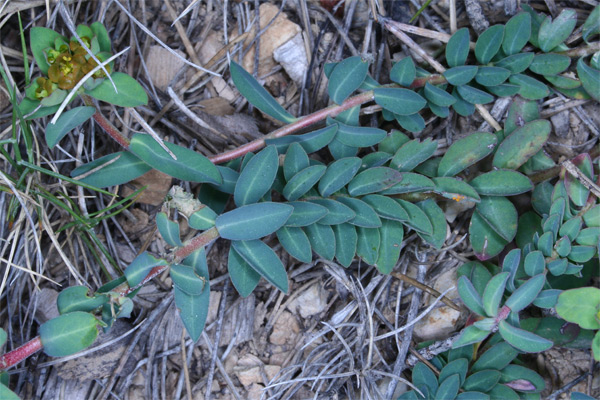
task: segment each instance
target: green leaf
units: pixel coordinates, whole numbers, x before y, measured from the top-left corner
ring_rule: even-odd
[[[479,37],[476,43],[475,50],[475,55],[480,64],[488,64],[498,52],[503,43],[504,33],[505,30],[503,25],[494,25],[485,30]]]
[[[283,153],[287,151],[288,146],[292,143],[299,143],[307,153],[313,153],[328,145],[334,138],[337,132],[338,126],[336,123],[315,131],[300,135],[291,135],[273,139],[266,139],[265,142],[268,146],[275,146],[279,153]]]
[[[550,76],[547,75],[543,77],[554,86],[559,89],[576,89],[581,87],[581,82],[577,79],[571,78],[567,76],[562,75]]]
[[[162,237],[169,245],[174,247],[183,246],[183,243],[181,242],[179,230],[179,223],[169,220],[165,212],[159,212],[156,217],[156,224],[159,231]]]
[[[433,246],[437,249],[441,249],[445,241],[447,232],[447,225],[444,213],[442,209],[437,204],[433,199],[427,199],[416,204],[422,210],[423,210],[431,222],[433,231],[431,235],[423,233],[417,232],[422,239]]]
[[[310,202],[301,201],[287,203],[295,208],[286,222],[284,226],[297,227],[306,226],[315,223],[328,214],[328,209],[321,205]]]
[[[79,179],[83,183],[100,188],[111,186],[120,185],[135,179],[152,169],[150,166],[129,152],[119,152],[110,154],[78,167],[71,171],[71,176],[77,179],[77,177],[85,174],[97,168],[102,165],[106,166],[89,174],[83,178]]]
[[[308,192],[319,180],[325,172],[326,168],[324,165],[313,165],[302,170],[292,177],[285,186],[282,192],[285,198],[291,201],[295,201]]]
[[[436,393],[436,398],[443,399],[454,399],[458,393],[460,385],[460,378],[458,374],[453,374],[441,382],[439,387]]]
[[[379,217],[373,208],[371,207],[365,202],[357,198],[345,197],[340,196],[335,199],[348,207],[356,214],[354,218],[348,221],[350,224],[367,228],[375,228],[380,227],[382,223]]]
[[[203,206],[201,209],[193,213],[188,219],[188,223],[191,228],[199,230],[204,230],[212,228],[215,224],[215,222],[217,215],[212,209],[207,206]]]
[[[133,288],[140,284],[143,280],[153,268],[161,265],[165,265],[168,263],[164,260],[155,258],[147,252],[143,252],[143,253],[136,257],[130,265],[126,269],[124,273],[128,283],[131,288]]]
[[[458,66],[449,69],[444,72],[443,75],[450,84],[457,86],[466,84],[472,80],[476,75],[478,71],[478,66]]]
[[[336,253],[336,242],[334,233],[332,227],[328,225],[324,225],[319,223],[314,224],[304,227],[304,228],[312,248],[320,257],[332,261]]]
[[[566,40],[572,32],[577,22],[577,14],[574,10],[568,9],[563,9],[559,15],[553,22],[551,17],[547,16],[541,24],[538,35],[539,47],[542,51],[546,53],[558,46]]]
[[[357,147],[367,147],[372,146],[382,141],[387,135],[386,131],[377,128],[354,126],[344,124],[340,122],[335,122],[338,126],[338,130],[335,139],[348,146]]]
[[[380,243],[377,260],[375,265],[380,273],[385,274],[389,274],[398,262],[404,236],[404,231],[401,223],[393,220],[383,220],[382,225],[379,229],[380,237]]]
[[[547,97],[549,94],[549,90],[547,86],[538,80],[526,75],[520,74],[514,74],[509,78],[509,82],[516,85],[520,86],[519,95],[527,99],[532,100],[538,100]]]
[[[480,391],[484,392],[487,391],[498,383],[502,374],[499,371],[491,369],[487,369],[480,371],[474,373],[468,377],[462,387],[464,390],[471,391]]]
[[[170,269],[170,276],[175,287],[176,288],[191,296],[196,296],[202,294],[205,288],[206,279],[197,273],[192,266],[177,264],[173,264]]]
[[[352,180],[361,165],[361,159],[357,157],[349,157],[340,159],[330,164],[319,182],[318,189],[323,197],[327,197],[339,190]]]
[[[507,342],[519,350],[526,352],[533,353],[541,352],[546,350],[553,346],[553,342],[543,338],[530,332],[513,326],[504,320],[499,322],[499,333]]]
[[[490,196],[511,196],[527,192],[533,190],[533,185],[530,179],[526,176],[514,170],[496,170],[479,175],[468,183],[481,195]]]
[[[355,212],[351,209],[338,201],[331,199],[317,199],[319,198],[310,200],[310,201],[324,207],[328,210],[328,213],[318,221],[319,224],[328,225],[334,225],[350,221],[352,219],[356,216]]]
[[[518,53],[504,58],[496,63],[494,64],[498,67],[504,68],[509,70],[513,73],[520,73],[526,70],[534,59],[535,54],[531,52],[524,53]]]
[[[464,100],[459,93],[455,87],[452,92],[452,94],[457,100],[452,106],[453,110],[458,114],[466,117],[471,115],[475,112],[475,108],[474,104]]]
[[[379,229],[375,228],[365,228],[357,227],[358,240],[357,245],[357,255],[365,261],[368,265],[374,265],[377,261],[380,246],[381,242],[380,237],[380,233]]]
[[[395,114],[404,115],[410,115],[416,113],[422,109],[427,103],[425,99],[415,92],[411,90],[399,88],[382,88],[373,90],[375,102],[379,105]]]
[[[493,159],[493,166],[497,168],[516,169],[523,165],[526,161],[540,150],[548,139],[551,129],[550,121],[544,120],[536,120],[527,123],[521,127],[516,129],[500,143]]]
[[[448,177],[440,177],[436,178],[432,178],[432,180],[435,184],[434,192],[438,193],[445,197],[459,202],[464,200],[478,202],[480,201],[480,197],[475,190],[468,184],[456,178]]]
[[[554,308],[558,300],[558,297],[562,291],[558,289],[549,289],[545,290],[542,290],[535,299],[532,304],[539,308],[545,308],[549,309]]]
[[[482,297],[483,306],[488,317],[496,317],[498,312],[499,306],[503,296],[507,281],[509,277],[509,272],[501,272],[493,277],[487,284]]]
[[[469,279],[465,276],[461,276],[458,281],[458,292],[462,301],[470,310],[479,315],[484,316],[486,315],[486,311],[483,304],[483,301],[478,292],[473,285]]]
[[[466,276],[472,283],[478,294],[482,297],[485,287],[492,276],[488,269],[484,265],[476,261],[471,261],[462,265],[457,271],[457,277]]]
[[[513,313],[517,313],[532,303],[535,298],[536,298],[546,282],[545,274],[541,273],[531,278],[517,288],[505,302],[505,306],[509,307]]]
[[[240,241],[234,240],[231,245],[235,250],[246,262],[251,267],[262,276],[284,293],[288,293],[288,283],[287,274],[283,265],[279,258],[271,248],[260,240],[252,240]]]
[[[405,172],[401,175],[403,176],[402,181],[391,187],[381,192],[381,193],[386,195],[395,194],[416,192],[420,192],[432,190],[436,187],[432,180],[423,175],[415,173]],[[437,172],[437,165],[435,165],[435,169]],[[420,165],[425,165],[426,162]]]
[[[416,78],[416,70],[413,59],[411,57],[407,57],[394,64],[390,72],[390,80],[397,83],[402,86],[409,87]]]
[[[65,314],[70,312],[79,311],[87,312],[92,311],[108,302],[109,298],[105,295],[92,296],[88,296],[89,289],[85,286],[73,286],[65,289],[60,292],[57,299],[57,306],[60,314]]]
[[[504,248],[508,242],[499,235],[483,218],[480,213],[477,212],[473,214],[470,222],[469,231],[470,240],[476,256],[481,260],[486,260],[499,254]]]
[[[167,142],[163,144],[178,158],[175,160],[161,147],[152,136],[145,134],[135,134],[131,140],[130,150],[134,155],[154,168],[183,181],[202,182],[207,182],[217,184],[223,183],[219,172],[212,162],[199,153],[184,147]]]
[[[472,325],[465,328],[462,332],[458,339],[453,342],[452,347],[453,349],[467,345],[480,342],[484,340],[488,335],[489,337],[489,332],[480,329]]]
[[[485,67],[480,67],[475,77],[475,81],[481,85],[486,86],[496,86],[501,84],[505,82],[511,74],[511,71],[507,69],[499,67],[483,66]]]
[[[416,113],[414,114],[405,116],[403,115],[394,114],[395,118],[402,128],[410,132],[417,133],[423,131],[425,128],[425,122],[423,118],[420,114]]]
[[[544,256],[541,251],[536,250],[531,252],[526,255],[524,262],[524,271],[530,276],[534,276],[543,273],[545,269],[545,261]]]
[[[279,241],[286,251],[292,256],[302,262],[307,263],[312,260],[312,250],[307,236],[301,228],[284,226],[276,232]]]
[[[577,74],[582,83],[583,87],[590,96],[599,101],[600,101],[600,71],[587,65],[583,60],[583,58],[579,58],[577,65]]]
[[[376,194],[372,194],[363,197],[362,200],[367,204],[373,208],[378,215],[382,218],[394,220],[399,221],[404,221],[408,220],[408,215],[402,206],[391,198],[384,196]]]
[[[453,176],[479,161],[492,152],[496,144],[497,140],[496,136],[490,133],[476,132],[468,136],[453,143],[448,149],[440,162],[438,169],[438,174],[442,177]]]
[[[62,315],[56,318],[51,319],[40,326],[40,339],[42,343],[44,352],[51,357],[61,357],[73,354],[86,348],[92,344],[98,335],[97,325],[99,322],[93,315],[85,312],[76,311]]]
[[[502,48],[505,54],[509,56],[520,52],[527,43],[531,35],[531,17],[529,13],[525,12],[522,12],[512,17],[506,24],[505,28],[504,37],[502,44]]]
[[[230,278],[234,286],[240,295],[240,296],[245,297],[249,296],[259,283],[260,279],[260,274],[255,271],[235,250],[231,245],[228,256],[228,270]]]
[[[463,85],[455,87],[457,90],[461,97],[466,101],[473,104],[486,104],[494,101],[494,97],[491,95],[481,90],[475,88],[468,85]]]
[[[438,143],[429,138],[420,143],[419,140],[412,140],[402,145],[394,155],[390,163],[391,167],[401,172],[406,172],[411,171],[416,167],[431,157],[437,148]]]
[[[220,215],[215,219],[216,227],[221,237],[231,240],[249,240],[258,239],[268,235],[278,230],[288,219],[293,211],[293,207],[288,204],[269,202],[261,202],[240,207]]]
[[[600,237],[600,228],[596,227],[592,227],[590,228],[586,228],[578,232],[576,239],[577,243],[583,246],[595,246],[598,244]],[[561,230],[562,232],[562,227]]]
[[[457,67],[465,64],[470,50],[469,46],[470,44],[470,40],[468,28],[461,28],[454,33],[450,38],[446,46],[445,53],[447,62],[450,67]]]
[[[461,386],[464,382],[468,370],[469,360],[466,358],[458,358],[452,360],[442,368],[440,372],[439,379],[442,382],[450,376],[456,374],[459,376]],[[465,350],[469,348],[464,347]],[[459,351],[458,349],[454,351]]]
[[[335,252],[335,258],[341,265],[347,268],[351,264],[357,249],[357,244],[358,236],[355,227],[348,223],[342,223],[344,224],[333,225],[332,228],[334,232],[336,245]]]
[[[234,194],[234,199],[235,203],[238,207],[258,202],[265,194],[269,192],[276,176],[279,163],[278,160],[277,151],[274,146],[268,146],[253,157],[244,168],[241,172],[236,184]]]
[[[426,213],[418,206],[410,202],[400,199],[395,199],[395,201],[403,207],[406,212],[408,216],[408,220],[403,222],[403,223],[417,232],[426,234],[427,235],[433,235],[433,228],[429,219]]]
[[[484,352],[473,365],[469,371],[474,372],[490,369],[501,370],[512,362],[518,355],[518,353],[512,346],[505,342],[499,342]]]
[[[569,173],[565,174],[564,183],[569,197],[576,206],[583,207],[588,201],[590,190],[581,183],[579,179]],[[571,160],[574,165],[590,180],[594,180],[593,163],[588,153],[581,153]]]
[[[488,91],[498,97],[511,97],[518,93],[520,89],[520,87],[516,85],[508,84],[502,84],[495,86],[490,86],[486,88]]]
[[[283,170],[285,179],[289,181],[293,176],[302,170],[310,166],[310,162],[307,153],[301,145],[297,143],[293,143],[288,147],[283,164]]]
[[[335,160],[343,158],[356,156],[358,151],[358,147],[350,146],[342,143],[338,138],[334,138],[328,145],[328,149],[330,153]]]
[[[427,82],[424,88],[424,94],[426,99],[432,103],[437,105],[441,107],[448,107],[456,102],[456,99],[450,94],[444,90],[431,84]]]
[[[230,70],[231,76],[236,87],[245,98],[253,105],[266,114],[276,119],[285,123],[292,123],[297,119],[287,112],[258,82],[255,78],[233,60],[230,64]]]
[[[416,387],[421,388],[426,387],[431,393],[435,393],[438,388],[438,380],[435,375],[428,366],[421,362],[417,362],[413,368],[412,373],[412,382]]]
[[[368,63],[359,56],[354,56],[345,59],[337,64],[329,77],[328,89],[329,95],[332,101],[338,104],[342,104],[345,99],[353,92],[360,87],[366,76],[368,71]],[[283,121],[287,122],[291,121]]]
[[[588,227],[600,227],[600,204],[598,204],[587,210],[583,215],[583,219],[585,223]]]
[[[589,44],[588,38],[599,33],[600,33],[600,7],[597,5],[594,9],[589,15],[582,27],[582,37],[585,42]]]
[[[429,101],[428,106],[432,112],[432,113],[441,118],[447,118],[449,115],[449,107],[441,107],[437,105],[430,102]]]
[[[558,315],[567,321],[578,324],[581,328],[588,329],[600,329],[600,324],[597,319],[597,315],[600,304],[600,289],[593,287],[581,287],[581,288],[566,290],[560,294],[555,308]]]
[[[96,37],[98,41],[99,47],[101,52],[111,52],[111,41],[107,31],[103,24],[97,21],[90,25],[91,30]]]
[[[569,66],[571,62],[570,56],[563,55],[548,53],[550,54],[542,54],[536,55],[533,61],[529,67],[531,71],[537,74],[544,75],[556,75],[566,70]]]
[[[147,105],[148,99],[146,92],[142,86],[132,77],[122,72],[115,72],[110,75],[118,92],[116,92],[112,82],[108,79],[104,79],[100,84],[91,90],[84,90],[85,93],[98,100],[119,106],[126,107],[134,107],[142,105]]]
[[[20,400],[20,397],[18,396],[5,385],[0,383],[0,398],[4,400]],[[3,373],[2,375],[8,377],[8,375],[4,375],[7,373]]]
[[[540,118],[539,107],[537,102],[524,100],[518,96],[511,105],[505,123],[505,127],[504,131],[506,135],[510,134],[516,129],[522,126],[526,123]]]
[[[394,169],[386,167],[375,167],[359,173],[348,185],[348,193],[352,196],[356,196],[379,192],[388,188],[400,182],[402,178],[402,174]]]
[[[43,75],[47,75],[49,67],[49,65],[46,60],[45,49],[50,48],[54,49],[56,39],[67,41],[67,38],[61,35],[54,30],[43,27],[32,27],[30,31],[30,45],[32,54],[39,68]]]
[[[89,107],[83,106],[81,107],[77,107],[63,113],[58,119],[55,124],[49,123],[46,127],[46,142],[49,147],[52,148],[70,131],[90,118],[96,111],[95,107]]]
[[[566,236],[572,241],[576,239],[580,234],[581,229],[582,225],[582,218],[579,216],[575,216],[577,217],[572,218],[567,221],[560,227],[559,234],[561,237]],[[579,244],[585,244],[584,242]],[[593,228],[587,228],[590,229],[595,229]],[[593,245],[592,243],[588,245]]]
[[[501,237],[508,242],[512,241],[516,235],[518,223],[518,214],[514,204],[504,197],[494,197],[482,196],[481,201],[476,207],[476,213]]]
[[[191,295],[185,292],[177,286],[173,289],[175,304],[179,311],[179,315],[190,337],[194,342],[198,340],[204,328],[209,309],[210,290],[205,290],[199,295]]]
[[[545,387],[545,381],[541,376],[531,369],[520,365],[510,364],[501,371],[502,376],[500,382],[508,386],[517,391],[524,392],[524,393],[531,392],[540,393]]]
[[[490,395],[477,391],[467,391],[465,392],[460,393],[456,396],[456,400],[490,400]],[[508,399],[504,399],[502,400],[506,400]]]

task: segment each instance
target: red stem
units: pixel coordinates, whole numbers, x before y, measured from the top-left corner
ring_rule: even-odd
[[[38,336],[33,339],[19,347],[5,354],[0,357],[0,370],[4,370],[11,367],[24,360],[44,347],[39,336]]]

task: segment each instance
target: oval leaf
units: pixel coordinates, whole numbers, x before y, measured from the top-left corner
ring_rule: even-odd
[[[344,223],[332,226],[334,232],[336,245],[335,254],[336,260],[344,267],[349,267],[353,260],[357,249],[357,244],[358,236],[355,227],[348,223]]]
[[[296,202],[291,202],[288,204],[294,207],[293,212],[285,223],[285,226],[296,227],[300,227],[310,225],[318,221],[325,216],[329,212],[327,208],[321,205],[310,202],[302,201],[298,201]]]
[[[216,218],[215,225],[221,237],[231,240],[249,240],[258,239],[268,235],[278,230],[287,220],[293,212],[293,207],[287,204],[268,202],[259,203],[246,205],[220,215]]]
[[[437,148],[438,143],[429,138],[420,143],[417,139],[408,142],[401,146],[395,154],[390,163],[390,166],[401,172],[406,172],[411,171],[419,165],[431,157]]]
[[[361,200],[355,198],[345,197],[338,197],[335,199],[350,208],[356,215],[354,218],[348,221],[350,224],[367,228],[376,228],[381,226],[382,222],[376,212],[368,204]]]
[[[231,245],[228,256],[228,272],[231,280],[234,286],[240,295],[240,296],[245,297],[249,296],[259,283],[261,277],[235,250]]]
[[[274,146],[268,146],[253,157],[242,170],[236,184],[234,192],[234,200],[237,207],[258,202],[265,194],[269,192],[277,174],[278,166],[278,160],[277,151]]]
[[[497,142],[497,137],[493,134],[481,132],[477,132],[455,142],[451,145],[442,159],[438,167],[438,175],[442,177],[453,176],[464,170],[466,168],[474,164],[492,152]]]
[[[416,113],[422,109],[427,103],[425,99],[415,92],[411,90],[399,88],[382,88],[378,89],[374,89],[374,98],[376,103],[395,114],[404,115],[410,115]]]
[[[178,289],[191,296],[201,295],[204,290],[206,281],[205,278],[197,274],[193,267],[179,264],[173,264],[170,269],[170,275],[176,289]]]
[[[312,250],[307,236],[301,228],[284,226],[276,232],[279,241],[285,250],[292,256],[302,262],[309,263],[312,259]]]
[[[470,40],[468,28],[461,28],[452,35],[448,41],[445,51],[447,63],[451,67],[455,67],[464,65],[467,59],[469,51]]]
[[[319,182],[318,189],[323,197],[328,197],[339,190],[352,180],[361,165],[361,159],[357,157],[349,157],[340,159],[330,164]]]
[[[57,306],[60,314],[65,314],[70,312],[79,311],[87,312],[92,311],[108,302],[109,298],[105,295],[92,296],[88,296],[89,289],[85,286],[73,286],[67,288],[60,292],[57,298]]]
[[[99,100],[122,107],[134,107],[148,104],[148,98],[144,88],[132,77],[124,73],[118,72],[113,72],[111,77],[119,93],[116,93],[113,84],[109,79],[105,79],[97,86],[91,90],[85,90],[85,93]]]
[[[260,240],[249,240],[247,241],[233,241],[232,246],[235,250],[248,264],[251,267],[268,281],[286,294],[288,290],[288,283],[287,274],[283,265],[279,258],[271,248]]]
[[[55,124],[49,123],[46,127],[45,135],[47,144],[51,149],[70,131],[89,119],[96,111],[95,107],[87,106],[80,107],[77,107],[63,113],[58,119]]]
[[[513,326],[504,320],[499,322],[499,333],[507,342],[519,350],[530,353],[535,353],[547,350],[553,346],[553,342],[525,330]]]
[[[305,231],[313,250],[321,257],[328,260],[333,260],[336,253],[336,241],[332,226],[315,223],[304,228]]]
[[[476,207],[476,213],[501,237],[508,242],[512,241],[516,235],[518,223],[518,214],[516,209],[512,202],[504,197],[493,197],[483,196],[480,203]]]
[[[469,235],[472,246],[476,256],[481,260],[486,260],[499,254],[504,248],[508,242],[499,235],[484,219],[478,212],[477,212],[472,215],[469,228]]]
[[[377,260],[375,266],[381,274],[389,274],[394,268],[398,262],[404,236],[404,232],[402,223],[391,220],[383,220],[380,229],[379,227],[380,239],[380,243]]]
[[[165,212],[159,212],[156,217],[156,224],[159,231],[163,239],[171,246],[175,247],[179,246],[183,246],[183,243],[181,242],[179,224],[176,222],[169,220]]]
[[[516,169],[522,165],[542,148],[549,136],[551,128],[550,122],[546,120],[536,120],[526,124],[521,127],[516,129],[500,143],[493,159],[493,166],[497,168]]]
[[[478,66],[458,66],[449,69],[444,72],[443,75],[450,84],[457,86],[466,84],[472,80],[476,75],[478,71]]]
[[[502,45],[502,48],[505,54],[509,56],[520,52],[523,47],[527,44],[531,35],[531,15],[526,12],[522,12],[512,17],[506,24]]]
[[[359,173],[348,185],[348,193],[352,196],[356,196],[378,192],[386,189],[400,182],[402,178],[402,174],[394,169],[385,167],[375,167]]]
[[[326,168],[324,165],[313,165],[299,172],[290,179],[283,189],[282,193],[287,200],[291,201],[295,201],[311,189],[319,180],[325,172]]]
[[[245,98],[253,105],[266,114],[276,119],[285,123],[292,123],[297,119],[290,114],[259,84],[257,80],[240,65],[233,61],[230,64],[230,70],[231,76],[236,87]]]
[[[416,77],[416,69],[413,61],[411,57],[407,57],[394,64],[390,72],[390,80],[399,84],[399,85],[407,87],[410,86]]]
[[[345,99],[353,92],[360,87],[366,76],[368,71],[368,63],[359,56],[354,56],[345,59],[337,64],[329,77],[328,89],[331,100],[338,104],[342,104]]]
[[[577,65],[577,72],[578,76],[582,83],[584,89],[596,100],[600,101],[600,71],[589,66],[583,61],[583,58],[579,58]]]
[[[168,263],[164,260],[155,258],[148,253],[144,252],[136,257],[130,265],[126,268],[124,273],[128,283],[131,288],[133,288],[140,284],[143,280],[154,267],[161,265],[165,265]]]
[[[488,64],[494,56],[498,53],[503,42],[504,34],[504,25],[494,25],[485,30],[479,37],[476,43],[475,50],[475,55],[477,59],[481,64]]]
[[[80,166],[71,171],[71,176],[87,184],[100,188],[119,185],[133,180],[144,174],[153,168],[141,160],[130,152],[118,152],[104,156],[89,163]],[[86,176],[82,178],[77,178],[82,175]],[[104,167],[96,169],[103,165]]]
[[[487,284],[482,297],[482,303],[488,317],[496,317],[498,312],[499,306],[503,296],[505,287],[510,274],[507,272],[502,272],[492,278]]]
[[[78,311],[65,314],[46,322],[40,326],[40,339],[42,343],[44,352],[51,357],[64,357],[78,352],[86,348],[92,344],[98,335],[97,325],[98,321],[92,314],[85,312]]]
[[[511,196],[527,192],[533,190],[533,185],[530,179],[526,176],[516,171],[510,170],[496,170],[480,175],[468,183],[481,195],[490,196]]]
[[[505,302],[505,306],[509,307],[513,313],[517,313],[533,302],[543,287],[546,281],[545,274],[542,273],[531,278],[517,288]]]
[[[134,155],[154,168],[158,170],[183,181],[202,182],[207,182],[217,184],[222,183],[222,177],[214,164],[201,154],[190,149],[167,142],[163,144],[176,156],[176,160],[171,157],[156,141],[153,137],[147,134],[137,134],[133,136],[130,145],[130,150]]]
[[[538,35],[539,48],[546,53],[550,51],[565,41],[573,31],[577,22],[577,15],[575,11],[570,9],[564,9],[553,22],[551,16],[547,16],[541,24]]]

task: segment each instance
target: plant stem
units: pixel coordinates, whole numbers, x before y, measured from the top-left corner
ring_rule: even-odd
[[[184,246],[177,249],[174,253],[174,258],[173,262],[179,262],[187,257],[196,250],[207,245],[218,238],[220,236],[218,231],[216,227],[212,227],[187,242]]]
[[[38,336],[33,339],[19,347],[5,354],[0,357],[0,370],[4,370],[11,367],[24,360],[44,347],[39,336]]]
[[[94,120],[118,143],[127,150],[129,149],[130,141],[107,119],[97,109],[93,116]],[[85,94],[80,94],[86,106],[95,106],[91,97]]]
[[[592,54],[600,50],[600,42],[596,42],[590,44],[565,51],[561,52],[557,52],[557,54],[566,55],[572,58],[577,58],[584,57],[588,55]]]

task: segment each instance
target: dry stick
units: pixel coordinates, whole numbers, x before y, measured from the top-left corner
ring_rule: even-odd
[[[449,0],[449,5],[448,3],[450,18],[450,29],[452,34],[454,34],[457,30],[457,23],[456,4],[456,0]]]
[[[430,64],[438,73],[442,74],[446,70],[438,61],[434,59],[415,42],[398,27],[398,23],[392,20],[381,18],[384,23],[385,28],[387,29]],[[498,123],[482,105],[478,104],[475,106],[480,115],[497,131],[502,129]]]
[[[452,35],[423,28],[398,22],[394,22],[394,26],[402,31],[424,37],[435,39],[440,41],[446,43],[448,42]],[[469,42],[469,47],[474,50],[475,47],[475,42]]]
[[[393,374],[400,377],[405,367],[405,362],[414,328],[414,323],[404,332],[401,347],[399,353],[395,361],[393,369]],[[407,317],[407,321],[410,321],[416,317],[421,299],[421,291],[419,288],[415,288],[412,297]],[[424,280],[426,269],[426,254],[418,254],[420,264],[418,265],[417,280],[421,281]],[[391,380],[386,391],[386,397],[388,400],[392,399],[394,393],[397,386],[397,380]]]
[[[416,280],[406,275],[399,272],[392,272],[391,275],[398,279],[418,288],[423,291],[427,292],[433,296],[438,297],[442,294],[438,292],[438,291],[428,286],[423,284]],[[453,303],[446,295],[441,300],[443,303],[455,310],[460,312],[460,308]]]
[[[597,185],[570,161],[566,159],[562,164],[566,171],[575,178],[586,188],[592,192],[596,197],[600,198],[600,187]]]
[[[181,342],[181,346],[182,368],[184,373],[184,377],[188,399],[189,400],[193,399],[192,393],[192,389],[190,379],[188,363],[186,355],[186,348],[185,341],[186,331],[182,329]]]
[[[219,343],[221,338],[222,328],[225,311],[230,280],[225,280],[218,311],[218,316],[216,329],[215,334],[215,339],[214,348],[212,352],[211,362],[209,367],[209,371],[207,377],[207,382],[205,394],[205,399],[210,400],[211,396],[212,381],[214,376],[215,368],[218,356],[218,351]]]

